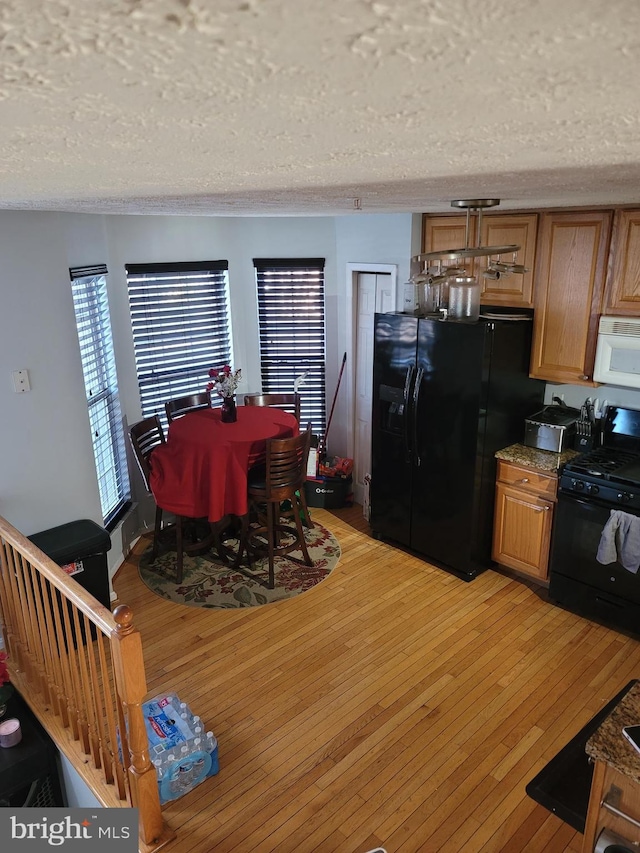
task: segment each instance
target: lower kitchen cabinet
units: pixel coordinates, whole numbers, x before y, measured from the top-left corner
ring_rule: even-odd
[[[598,850],[619,850],[634,849],[640,842],[640,785],[601,760],[595,760],[594,770],[583,842],[582,853],[592,853],[599,838]],[[621,846],[607,846],[604,837],[612,844],[617,841]]]
[[[497,563],[539,580],[546,581],[548,577],[548,569],[550,542],[557,488],[557,475],[539,471],[499,460],[497,474],[492,559]]]

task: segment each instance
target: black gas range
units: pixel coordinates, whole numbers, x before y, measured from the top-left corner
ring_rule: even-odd
[[[640,509],[640,450],[635,452],[608,446],[600,446],[566,463],[560,478],[559,489],[592,496],[624,508]]]
[[[602,421],[601,445],[569,461],[561,471],[551,548],[549,593],[551,598],[577,612],[600,619],[616,627],[640,633],[640,570],[635,574],[617,562],[602,564],[596,558],[604,528],[614,511],[620,511],[630,516],[640,517],[640,411],[610,405]]]

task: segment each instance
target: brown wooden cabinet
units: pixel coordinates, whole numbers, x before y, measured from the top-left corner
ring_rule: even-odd
[[[559,383],[591,385],[599,314],[602,309],[607,258],[609,249],[612,211],[582,211],[573,213],[552,213],[541,215],[539,253],[534,289],[535,312],[531,367],[530,373],[532,377]]]
[[[542,472],[502,460],[498,460],[493,538],[492,559],[497,563],[516,570],[538,580],[547,581],[551,531],[557,488],[557,475]]]
[[[482,287],[481,300],[482,304],[518,307],[533,307],[533,285],[538,217],[536,213],[522,214],[487,214],[483,216],[480,241],[482,245],[517,245],[521,247],[516,256],[516,262],[525,265],[529,271],[523,275],[514,274],[495,280],[487,280],[480,274],[488,267],[488,258],[467,259],[464,265],[469,274],[477,274]],[[423,225],[423,253],[465,247],[466,229],[466,216],[437,216],[425,215]],[[470,223],[469,246],[477,245],[477,216],[473,214]],[[506,262],[513,262],[513,253],[500,259]],[[444,261],[442,265],[451,266],[455,261]]]
[[[488,258],[480,258],[476,263],[476,269],[481,285],[481,302],[490,305],[502,305],[514,307],[533,307],[533,288],[538,220],[538,215],[534,213],[518,215],[514,214],[484,216],[481,231],[481,245],[517,245],[521,248],[516,254],[515,262],[524,265],[529,271],[524,274],[512,274],[497,280],[486,279],[480,274],[488,267]],[[513,253],[501,258],[502,262],[514,262]]]
[[[462,216],[437,216],[425,215],[423,219],[423,253],[464,248],[466,236],[466,214]],[[470,225],[469,246],[474,246],[476,242],[475,224],[475,217],[471,217]],[[465,267],[469,274],[473,274],[473,259],[465,259]],[[458,265],[454,260],[447,260],[442,262],[444,266]]]
[[[640,844],[640,785],[630,778],[600,760],[595,760],[594,770],[582,848],[582,853],[592,853],[597,839],[604,829],[609,829],[635,845]],[[605,804],[609,804],[626,818],[609,809]]]
[[[640,316],[640,210],[618,210],[615,215],[611,248],[611,259],[606,291],[604,314]]]

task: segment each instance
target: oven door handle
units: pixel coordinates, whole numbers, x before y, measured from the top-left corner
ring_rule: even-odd
[[[576,493],[560,490],[558,493],[558,502],[565,501],[583,506],[587,508],[597,508],[612,511],[618,509],[628,513],[630,515],[640,516],[640,510],[637,510],[623,503],[618,503],[614,504],[609,501],[603,500],[595,496],[591,496],[577,495]]]

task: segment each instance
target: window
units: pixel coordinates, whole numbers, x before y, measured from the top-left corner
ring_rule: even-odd
[[[172,398],[205,390],[210,368],[232,363],[232,352],[229,307],[227,260],[187,263],[126,265],[128,287],[135,356],[143,417],[157,413],[165,420],[164,403]]]
[[[324,294],[324,259],[254,259],[257,281],[262,393],[291,393],[294,389],[294,380],[308,370],[304,384],[300,388],[302,425],[311,421],[314,432],[320,434],[324,431],[326,419],[325,388],[325,317]]]
[[[92,267],[70,268],[72,290],[89,417],[104,526],[111,530],[129,501],[130,493],[125,448],[125,439],[119,399],[106,284],[107,268],[102,265]]]

